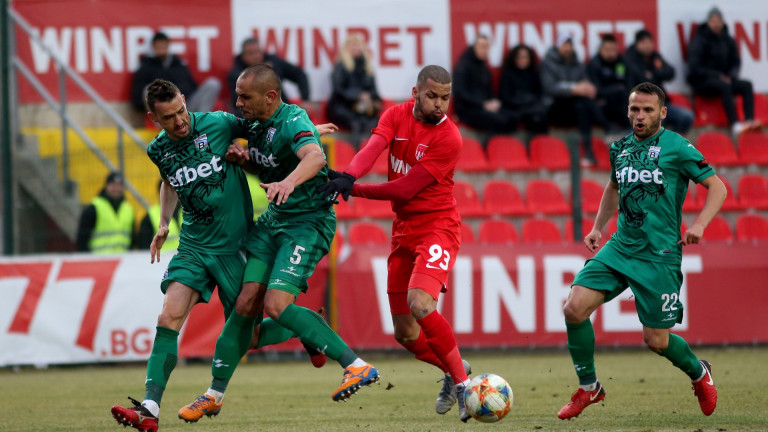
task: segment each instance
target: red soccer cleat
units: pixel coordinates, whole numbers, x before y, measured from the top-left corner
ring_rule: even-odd
[[[116,405],[112,407],[111,412],[114,419],[120,424],[124,426],[130,426],[142,432],[158,432],[158,418],[152,415],[147,408],[141,405],[139,401],[129,397],[135,407],[127,408]]]
[[[700,405],[701,411],[707,416],[711,415],[715,410],[717,402],[717,390],[713,382],[713,379],[711,373],[711,364],[705,360],[699,360],[704,369],[705,373],[703,377],[697,381],[692,381],[692,386],[694,393],[697,397]]]
[[[323,367],[326,363],[327,357],[325,354],[310,346],[303,342],[301,342],[309,356],[312,363],[314,367],[319,368]],[[324,307],[320,307],[317,312],[324,320],[327,320]]]
[[[599,402],[605,400],[605,392],[603,386],[598,382],[595,390],[590,392],[579,388],[572,397],[570,402],[562,408],[558,413],[558,417],[561,419],[570,419],[576,417],[588,406]]]

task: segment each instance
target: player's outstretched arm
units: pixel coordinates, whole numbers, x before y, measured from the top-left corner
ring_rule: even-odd
[[[160,252],[169,232],[169,224],[178,201],[178,196],[176,192],[167,180],[163,180],[160,189],[160,201],[161,215],[158,230],[150,245],[151,263],[160,262]]]
[[[722,181],[715,175],[713,175],[700,182],[708,191],[704,206],[690,227],[684,233],[678,244],[684,245],[694,244],[698,244],[702,237],[705,229],[720,209],[727,195],[727,190]]]
[[[310,143],[301,147],[296,154],[300,161],[294,170],[283,180],[279,182],[267,183],[262,183],[261,186],[266,190],[266,194],[269,202],[278,205],[285,203],[295,188],[315,176],[326,164],[325,158],[321,148],[317,143]]]
[[[601,233],[610,218],[618,206],[618,184],[610,179],[604,190],[600,203],[599,209],[592,230],[584,237],[584,243],[588,250],[593,252],[600,247],[600,242],[602,237]]]

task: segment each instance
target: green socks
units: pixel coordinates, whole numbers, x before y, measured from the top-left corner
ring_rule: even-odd
[[[294,332],[282,326],[272,319],[270,318],[265,318],[262,322],[260,326],[259,336],[256,349],[270,345],[275,345],[286,341],[296,336]]]
[[[663,356],[672,362],[674,366],[680,369],[688,375],[693,380],[699,379],[703,374],[703,367],[695,355],[686,341],[680,336],[670,333],[669,340],[667,348],[660,352],[659,355]]]
[[[305,343],[315,348],[324,353],[330,358],[338,361],[341,366],[345,368],[354,362],[357,356],[335,332],[331,329],[323,318],[318,314],[306,308],[298,306],[294,304],[290,304],[283,311],[277,319],[277,323],[281,326],[292,331]]]
[[[212,367],[212,373],[213,379],[211,389],[224,393],[231,378],[241,358],[245,355],[249,348],[252,340],[254,327],[257,322],[258,318],[254,317],[248,317],[232,312],[226,322],[221,334],[217,340]]]
[[[156,336],[154,342],[151,354],[148,361],[145,385],[146,391],[145,398],[154,401],[159,405],[164,391],[171,373],[176,366],[178,355],[178,340],[179,332],[165,327],[157,326]]]
[[[594,352],[595,338],[594,331],[590,318],[584,321],[576,324],[566,322],[567,334],[567,345],[577,374],[579,378],[579,385],[588,385],[596,382],[597,380],[594,362]]]

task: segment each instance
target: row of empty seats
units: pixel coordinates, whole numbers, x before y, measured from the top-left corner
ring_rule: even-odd
[[[514,224],[505,220],[487,219],[480,224],[477,237],[469,224],[462,222],[462,244],[515,244],[519,243],[532,244],[558,244],[574,241],[572,220],[566,221],[564,232],[554,220],[536,217],[522,221],[520,235]],[[756,214],[742,214],[737,218],[734,231],[724,217],[716,216],[705,231],[702,241],[708,242],[757,241],[768,241],[768,219]],[[367,222],[356,222],[348,227],[347,240],[350,245],[364,245],[373,244],[388,245],[390,241],[389,234],[378,224]],[[610,219],[603,234],[609,236],[617,231],[615,216]],[[592,228],[594,221],[585,217],[582,221],[582,236],[586,235]],[[683,223],[681,227],[681,236],[688,227]]]
[[[728,127],[728,120],[722,105],[722,100],[716,97],[708,98],[697,96],[693,97],[693,105],[687,96],[675,93],[668,93],[667,95],[671,102],[676,105],[684,106],[694,111],[695,115],[694,126],[698,127],[705,126]],[[768,124],[768,97],[761,93],[754,93],[754,109],[755,119],[763,122],[763,124]],[[740,121],[744,120],[742,97],[740,95],[735,97],[735,103],[737,110],[737,116]]]

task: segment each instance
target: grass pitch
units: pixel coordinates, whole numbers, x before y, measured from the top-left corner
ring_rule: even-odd
[[[711,417],[702,416],[687,377],[662,358],[646,350],[598,351],[596,358],[598,375],[607,392],[605,403],[589,407],[574,421],[560,421],[555,414],[569,399],[577,384],[567,351],[482,353],[465,350],[464,355],[472,364],[474,374],[490,372],[506,377],[514,391],[514,405],[511,414],[496,424],[460,423],[455,408],[443,416],[434,413],[434,401],[441,384],[434,382],[441,376],[436,369],[410,358],[370,354],[363,356],[376,365],[382,374],[381,385],[364,388],[347,403],[332,403],[331,393],[341,380],[341,369],[333,362],[316,371],[308,361],[250,362],[241,365],[230,385],[222,414],[212,419],[205,417],[195,424],[187,424],[176,417],[176,410],[206,390],[210,382],[210,366],[203,363],[179,366],[173,373],[163,401],[160,428],[161,432],[244,431],[447,431],[534,430],[719,431],[768,430],[768,372],[768,348],[718,348],[696,349],[697,355],[713,363],[713,375],[719,391],[719,406]],[[123,431],[111,417],[109,410],[112,405],[129,403],[126,396],[142,399],[145,365],[113,366],[10,370],[0,369],[0,391],[5,400],[0,418],[0,431]]]

